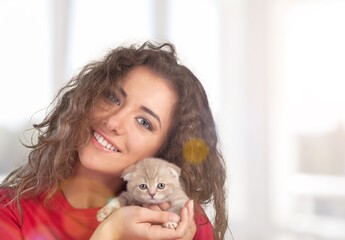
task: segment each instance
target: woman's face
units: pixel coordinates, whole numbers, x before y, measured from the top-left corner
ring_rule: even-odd
[[[137,67],[129,72],[125,77],[122,82],[119,90],[109,89],[107,96],[97,102],[95,106],[90,113],[90,123],[92,131],[89,143],[78,150],[82,167],[115,176],[120,176],[125,168],[146,157],[155,155],[155,154],[166,140],[168,131],[171,123],[171,115],[177,98],[172,88],[168,85],[166,80],[144,67]]]

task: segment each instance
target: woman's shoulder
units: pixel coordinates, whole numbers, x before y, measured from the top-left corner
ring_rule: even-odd
[[[194,237],[193,240],[212,240],[214,239],[213,228],[212,224],[204,210],[200,205],[196,205],[195,210],[195,216],[194,218],[197,229]]]
[[[0,221],[0,225],[4,225],[9,226],[12,222],[13,224],[14,225],[19,224],[20,216],[18,207],[14,198],[15,194],[14,190],[10,188],[0,188],[0,213],[1,217]]]
[[[10,200],[14,198],[15,192],[13,189],[7,187],[4,187],[0,188],[0,203],[1,205],[5,204],[9,204],[8,203],[12,201]]]
[[[4,188],[0,188],[0,209],[10,209],[14,212],[18,212],[18,203],[19,203],[22,208],[24,208],[28,206],[36,205],[37,203],[42,201],[42,195],[40,194],[34,197],[29,198],[21,197],[19,201],[20,202],[17,201],[16,190],[17,189],[6,187]]]

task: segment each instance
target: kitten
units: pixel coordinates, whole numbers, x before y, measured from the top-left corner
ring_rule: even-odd
[[[98,221],[102,221],[109,216],[111,212],[123,206],[130,205],[157,204],[164,202],[169,202],[171,206],[167,211],[173,212],[179,214],[181,210],[189,199],[182,188],[179,178],[181,170],[179,167],[162,159],[156,158],[147,158],[129,167],[123,172],[122,177],[127,183],[127,191],[120,194],[117,198],[113,198],[106,206],[99,210],[97,217]],[[163,224],[164,227],[171,228],[177,228],[177,222],[168,222]]]

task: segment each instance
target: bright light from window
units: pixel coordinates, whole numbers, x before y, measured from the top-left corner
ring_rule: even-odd
[[[52,88],[50,76],[49,38],[50,34],[49,30],[48,1],[41,0],[23,1],[16,0],[14,1],[0,1],[0,24],[1,40],[0,49],[1,81],[2,85],[0,89],[0,109],[1,113],[0,122],[0,127],[12,129],[17,129],[21,127],[25,124],[29,124],[30,117],[37,111],[46,107],[51,99],[51,92]]]
[[[284,79],[286,92],[285,98],[286,110],[289,122],[296,132],[324,131],[328,131],[332,129],[341,122],[345,123],[345,73],[344,69],[345,63],[345,27],[344,29],[345,17],[344,12],[345,6],[345,2],[335,1],[316,1],[314,4],[308,1],[304,4],[296,4],[288,11],[285,19],[286,41],[284,52],[285,60],[285,74],[286,78]]]
[[[222,115],[220,102],[221,98],[220,84],[221,80],[220,73],[220,42],[219,5],[216,1],[208,0],[190,0],[188,1],[180,0],[169,1],[168,10],[168,34],[169,38],[176,46],[180,58],[183,64],[187,65],[196,75],[202,83],[208,94],[211,107],[214,111],[217,119],[217,114]]]
[[[108,49],[121,45],[125,41],[129,43],[148,40],[152,39],[154,27],[153,18],[154,14],[151,0],[144,0],[138,1],[134,0],[118,1],[101,0],[93,1],[76,0],[72,6],[71,23],[69,31],[70,38],[69,41],[70,45],[68,50],[69,56],[69,68],[70,75],[80,69],[80,67],[93,60],[103,56]]]

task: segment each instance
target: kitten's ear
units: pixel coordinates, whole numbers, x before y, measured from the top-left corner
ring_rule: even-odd
[[[177,178],[180,176],[181,170],[178,166],[175,165],[170,163],[169,166],[169,170],[172,176],[172,177]]]
[[[122,176],[123,179],[128,182],[128,181],[132,179],[132,175],[134,175],[130,172],[128,173],[124,173]]]
[[[126,181],[128,181],[132,179],[133,173],[134,171],[136,166],[135,165],[131,165],[131,166],[124,170],[122,174],[122,178]]]

